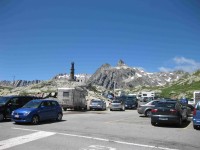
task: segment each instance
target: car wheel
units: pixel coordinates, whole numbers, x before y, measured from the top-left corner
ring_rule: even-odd
[[[36,115],[35,114],[32,118],[31,122],[33,125],[37,125],[39,122],[39,117]]]
[[[154,126],[156,126],[156,122],[152,122],[150,123]]]
[[[182,118],[181,117],[179,118],[178,127],[180,127],[182,126]]]
[[[63,108],[65,112],[66,110],[67,112],[67,108]]]
[[[197,129],[197,126],[195,125],[192,126],[194,127],[192,128]]]
[[[63,117],[62,113],[58,113],[57,118],[56,120],[59,121],[63,120],[62,119],[62,115]]]
[[[0,122],[4,120],[4,115],[2,114],[0,114]]]
[[[151,115],[151,110],[146,110],[145,115],[146,117],[150,117]]]
[[[112,109],[109,110],[112,111]]]

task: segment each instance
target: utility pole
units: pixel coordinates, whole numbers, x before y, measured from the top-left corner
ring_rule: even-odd
[[[113,90],[114,94],[114,98],[115,96],[115,87],[116,89],[115,84],[116,84],[114,80],[114,92]]]

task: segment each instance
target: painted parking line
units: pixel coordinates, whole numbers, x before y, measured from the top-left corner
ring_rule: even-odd
[[[149,148],[157,149],[162,150],[177,150],[179,149],[175,149],[164,147],[155,146],[151,145],[148,145],[136,143],[126,142],[122,141],[118,141],[107,139],[95,137],[86,136],[73,134],[62,133],[56,132],[50,132],[35,130],[30,129],[18,128],[13,128],[11,129],[21,130],[32,131],[30,132],[34,131],[38,131],[36,133],[40,132],[44,132],[45,134],[45,132],[51,135],[57,134],[67,136],[80,138],[89,139],[100,141],[109,142],[111,142],[119,144],[128,145],[140,147]],[[1,146],[1,142],[0,144]],[[53,134],[50,134],[51,133]]]
[[[1,150],[13,147],[19,145],[24,144],[28,142],[29,142],[43,138],[54,135],[55,134],[57,133],[51,132],[39,131],[31,134],[26,135],[13,138],[8,139],[6,140],[0,141],[0,150]]]

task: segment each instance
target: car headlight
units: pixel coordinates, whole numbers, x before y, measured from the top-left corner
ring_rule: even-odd
[[[26,112],[25,114],[24,112],[24,116],[26,116],[30,114],[30,112]]]

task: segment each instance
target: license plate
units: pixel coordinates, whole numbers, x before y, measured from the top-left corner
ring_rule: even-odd
[[[159,120],[168,120],[168,118],[159,118]]]
[[[15,115],[15,118],[19,118],[19,115]]]

